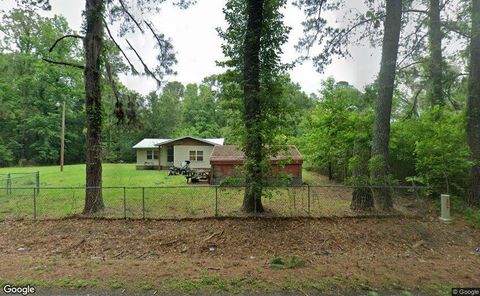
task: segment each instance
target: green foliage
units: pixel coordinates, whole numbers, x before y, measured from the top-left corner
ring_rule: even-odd
[[[408,172],[415,172],[415,181],[420,182],[426,185],[431,194],[437,195],[443,193],[449,193],[463,196],[466,186],[468,170],[472,164],[469,160],[469,150],[465,140],[464,115],[436,107],[432,110],[426,111],[418,118],[407,119],[396,122],[392,125],[392,139],[391,143],[392,167],[396,168],[402,166],[407,168],[400,170],[393,170],[401,173]]]
[[[219,34],[224,41],[222,48],[227,61],[219,64],[227,67],[231,78],[243,89],[243,93],[239,91],[239,96],[231,99],[239,101],[235,105],[239,107],[242,124],[235,128],[240,145],[245,153],[245,177],[247,188],[245,192],[245,209],[249,208],[253,209],[252,202],[262,194],[263,175],[270,165],[270,156],[276,153],[276,149],[282,141],[281,131],[285,121],[286,105],[283,99],[283,76],[288,66],[281,62],[282,47],[288,40],[288,35],[290,28],[285,25],[281,11],[286,5],[286,0],[269,0],[258,3],[240,0],[228,0],[224,12],[227,25],[226,30],[219,30]],[[255,24],[255,28],[251,28],[250,24]],[[257,9],[262,13],[254,13]]]
[[[198,86],[195,84],[190,84],[186,86],[185,96],[181,107],[182,119],[180,123],[183,126],[177,134],[182,135],[186,134],[205,138],[212,137],[220,137],[220,127],[217,121],[219,116],[217,113],[218,110],[217,95],[213,85],[210,83],[216,83],[216,77],[210,77],[211,81],[206,81]]]
[[[479,209],[465,208],[463,213],[464,217],[474,225],[480,228],[480,211]]]
[[[283,15],[280,10],[286,5],[286,0],[267,0],[264,5],[264,21],[262,25],[262,35],[260,53],[261,74],[262,84],[267,87],[269,81],[277,75],[282,73],[288,66],[281,63],[280,58],[282,51],[280,47],[288,41],[288,35],[291,29],[284,24],[283,19]],[[229,59],[225,62],[218,63],[225,66],[240,73],[243,68],[243,44],[245,37],[247,25],[247,2],[240,0],[228,0],[224,10],[225,18],[229,27],[225,30],[217,29],[220,36],[225,42],[222,46],[223,53]]]
[[[0,132],[3,148],[1,165],[16,163],[32,163],[47,164],[54,163],[58,158],[60,142],[60,118],[61,110],[56,107],[56,103],[65,100],[67,104],[67,120],[66,149],[67,161],[81,161],[84,155],[83,148],[84,137],[82,133],[83,129],[83,84],[81,71],[76,70],[65,67],[53,67],[39,58],[48,53],[48,49],[58,36],[73,33],[68,27],[66,20],[62,17],[45,18],[30,10],[13,9],[9,13],[4,15],[0,24],[0,30],[3,34],[0,50],[0,70],[3,74],[0,78],[0,105],[3,109],[0,113]],[[51,57],[60,60],[73,60],[78,59],[78,46],[74,40],[65,40],[57,48]]]
[[[227,176],[221,179],[219,186],[229,187],[240,187],[245,186],[245,182],[244,178],[232,176]]]
[[[464,114],[444,107],[438,107],[421,111],[417,117],[411,116],[410,109],[399,106],[395,112],[396,119],[392,122],[389,163],[392,174],[387,182],[394,183],[398,182],[411,184],[412,181],[426,186],[429,193],[435,195],[448,192],[455,195],[463,196],[467,187],[468,173],[472,164],[469,160],[469,150],[465,140],[465,131]],[[373,118],[372,103],[376,95],[373,88],[367,87],[364,94],[330,79],[325,82],[321,91],[321,97],[314,110],[306,116],[301,125],[302,135],[296,141],[306,160],[306,166],[317,168],[326,175],[330,164],[333,169],[333,177],[354,184],[371,184],[379,181],[369,179],[368,174],[352,177],[351,172],[365,164],[358,151],[369,151]],[[383,159],[373,158],[368,161],[368,172],[376,168],[383,167]],[[362,150],[353,151],[356,143]],[[401,116],[407,112],[407,116]]]
[[[13,156],[11,152],[3,145],[0,145],[0,166],[6,166],[10,164],[13,160]]]
[[[371,134],[372,112],[368,105],[368,99],[369,91],[366,95],[362,95],[358,90],[348,85],[336,84],[334,78],[330,78],[324,82],[321,92],[321,98],[312,112],[306,115],[301,125],[301,129],[304,134],[296,140],[305,157],[306,165],[311,167],[318,168],[326,174],[330,165],[333,170],[333,177],[339,179],[346,179],[348,175],[348,168],[355,164],[355,159],[351,159],[353,156],[353,147],[356,140],[362,145],[368,147]]]

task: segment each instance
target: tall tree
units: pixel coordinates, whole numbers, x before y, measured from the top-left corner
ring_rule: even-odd
[[[474,162],[474,164],[470,172],[470,197],[469,197],[471,204],[480,206],[480,1],[476,0],[472,0],[471,7],[471,17],[472,23],[471,32],[470,55],[470,63],[469,67],[470,71],[468,85],[467,118],[467,138],[471,151],[471,156]]]
[[[442,41],[441,21],[440,16],[441,7],[440,9],[440,0],[429,0],[429,44],[430,58],[429,62],[430,82],[430,89],[429,94],[431,105],[444,105],[443,73]]]
[[[248,17],[244,45],[243,93],[244,113],[245,130],[247,135],[245,142],[245,155],[246,185],[243,206],[244,211],[251,212],[255,210],[258,212],[263,212],[263,208],[261,200],[262,192],[263,175],[262,171],[263,151],[263,145],[261,121],[262,114],[260,92],[260,55],[264,7],[264,0],[247,0],[247,13]]]
[[[374,197],[378,200],[380,208],[387,211],[393,208],[392,199],[390,189],[386,187],[389,183],[389,148],[390,126],[393,93],[395,82],[395,76],[398,52],[399,48],[399,38],[402,24],[401,20],[402,16],[402,0],[386,0],[386,15],[384,23],[384,33],[382,47],[382,54],[380,71],[377,79],[378,89],[378,96],[375,107],[375,117],[373,130],[372,155],[370,163],[370,174],[373,184],[382,186],[381,189],[374,190]]]
[[[85,58],[84,78],[85,88],[85,101],[87,121],[86,170],[86,185],[87,187],[85,199],[84,214],[89,214],[97,212],[105,207],[102,196],[102,145],[101,141],[102,131],[102,108],[101,85],[101,57],[103,42],[103,19],[104,5],[103,0],[86,0],[86,6],[85,10],[86,20],[86,25],[85,36],[83,40],[84,44]]]
[[[234,84],[228,87],[236,95],[235,100],[241,100],[241,104],[235,104],[241,112],[243,121],[242,127],[236,129],[241,139],[241,145],[245,155],[245,174],[246,188],[242,210],[249,212],[264,210],[261,201],[264,183],[263,172],[268,169],[270,156],[276,152],[279,141],[279,129],[286,117],[282,114],[287,111],[281,98],[283,89],[281,75],[285,73],[287,66],[281,63],[282,45],[287,42],[290,28],[285,26],[283,22],[283,16],[280,11],[285,5],[286,0],[229,0],[226,5],[225,14],[229,27],[224,31],[220,31],[220,35],[227,42],[223,46],[223,52],[230,60],[220,64],[233,69],[226,75],[236,80]]]

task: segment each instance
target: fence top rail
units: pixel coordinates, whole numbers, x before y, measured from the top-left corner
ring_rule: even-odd
[[[39,171],[35,171],[37,172],[23,173],[0,173],[0,175],[4,175],[8,176],[9,175],[35,175],[39,173]]]
[[[80,190],[84,189],[88,190],[95,189],[131,189],[181,189],[186,188],[190,189],[199,188],[217,188],[221,189],[238,188],[245,188],[245,186],[231,186],[209,185],[179,185],[173,186],[106,186],[98,187],[76,186],[54,186],[38,187],[34,186],[26,187],[16,187],[10,188],[4,187],[0,187],[0,190],[4,189],[21,190],[33,189],[58,190]],[[289,186],[265,186],[264,189],[277,189],[300,188],[336,188],[351,189],[358,188],[381,189],[385,188],[390,189],[424,189],[424,186],[403,186],[399,185],[395,186],[364,186],[342,185],[293,185]]]
[[[10,180],[23,179],[30,177],[26,175],[24,175],[22,176],[11,177],[7,178],[9,177],[5,178],[0,178],[0,181]]]

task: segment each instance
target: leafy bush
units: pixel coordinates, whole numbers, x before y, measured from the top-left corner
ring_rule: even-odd
[[[0,166],[6,166],[10,164],[13,160],[13,156],[12,154],[5,146],[1,145],[0,146]]]
[[[437,108],[425,112],[419,117],[395,122],[392,127],[391,153],[393,162],[392,167],[395,175],[405,177],[405,172],[414,173],[411,179],[423,184],[427,187],[430,194],[437,196],[442,193],[449,193],[462,196],[467,185],[468,171],[472,164],[469,160],[469,149],[466,143],[465,137],[464,118],[463,114]]]
[[[352,157],[352,149],[355,139],[359,136],[359,132],[364,132],[357,129],[359,119],[368,121],[371,117],[365,113],[359,112],[360,106],[364,104],[365,99],[359,91],[351,86],[345,87],[339,87],[331,77],[324,84],[321,93],[321,99],[318,103],[313,111],[302,122],[301,129],[305,131],[301,138],[299,138],[297,142],[305,156],[306,166],[318,169],[322,172],[327,172],[331,173],[333,178],[343,180],[347,178],[348,174],[349,159]]]
[[[245,186],[245,179],[242,177],[230,176],[226,176],[222,178],[219,183],[219,186],[226,187],[240,187]]]
[[[477,210],[470,208],[466,208],[464,211],[464,215],[466,219],[472,223],[477,227],[480,227],[480,210],[477,209]]]

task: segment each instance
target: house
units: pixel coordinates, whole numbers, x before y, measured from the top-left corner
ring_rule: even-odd
[[[244,153],[238,146],[230,145],[226,145],[224,146],[215,146],[210,158],[211,170],[211,176],[210,183],[217,185],[226,177],[242,177],[240,170],[244,160]],[[270,162],[271,160],[272,175],[268,179],[274,179],[283,174],[289,175],[292,179],[292,184],[296,185],[300,185],[303,183],[302,178],[302,170],[303,158],[295,145],[289,145],[284,148],[286,149],[281,149],[276,156],[272,156]]]
[[[156,139],[150,138],[144,139],[132,147],[136,150],[137,160],[136,164],[137,170],[150,169],[167,169],[171,166],[181,166],[183,162],[189,160],[191,168],[200,169],[210,169],[210,157],[214,147],[223,145],[225,139],[204,139],[188,136],[172,139]]]

